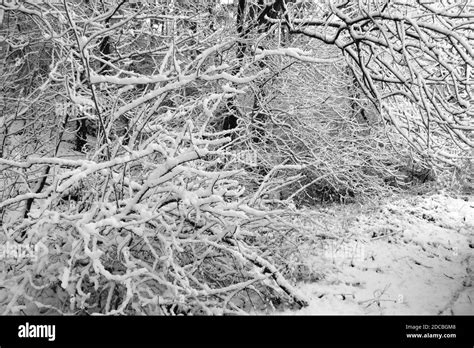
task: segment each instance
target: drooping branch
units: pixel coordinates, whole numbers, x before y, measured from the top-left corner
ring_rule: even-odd
[[[396,127],[414,149],[428,158],[451,164],[456,155],[439,151],[445,141],[450,141],[462,151],[474,146],[473,134],[474,130],[472,94],[474,57],[473,42],[473,7],[468,0],[451,6],[442,1],[434,5],[411,1],[404,4],[386,1],[366,2],[354,1],[315,3],[303,2],[295,7],[277,0],[274,5],[283,3],[285,23],[291,33],[303,35],[338,47],[345,56],[358,84],[388,122]],[[277,23],[277,19],[267,15],[266,19],[272,23]],[[411,114],[405,117],[402,109],[411,110]]]

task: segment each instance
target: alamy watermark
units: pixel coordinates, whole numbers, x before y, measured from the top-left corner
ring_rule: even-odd
[[[21,244],[13,242],[8,241],[4,243],[0,243],[0,260],[6,260],[21,261],[25,259],[31,259],[31,261],[35,262],[42,256],[48,253],[48,248],[44,244],[40,242],[33,245],[29,244]]]
[[[221,161],[227,163],[227,164],[235,162],[238,163],[250,166],[257,166],[258,164],[258,159],[257,152],[253,150],[241,150],[239,151],[229,151],[225,153],[222,157]]]
[[[337,259],[356,260],[363,261],[365,258],[365,246],[359,242],[353,241],[346,242],[342,243],[339,241],[325,241],[323,244],[323,253],[324,257],[332,260]]]
[[[365,245],[357,241],[344,241],[338,240],[326,239],[320,241],[319,247],[322,252],[323,257],[332,260],[338,259],[341,260],[351,260],[364,261],[367,256],[366,253],[366,249]],[[309,232],[322,230],[324,227],[321,223],[297,217],[293,220],[294,225]]]

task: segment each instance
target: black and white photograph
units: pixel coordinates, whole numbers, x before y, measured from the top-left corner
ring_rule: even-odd
[[[26,318],[40,318],[97,317],[260,317],[259,322],[276,317],[352,317],[353,322],[366,317],[474,317],[474,2],[467,0],[0,0],[0,317],[24,318],[11,334],[23,339],[41,338],[45,344],[61,334],[54,325],[37,325]],[[454,324],[427,325],[424,321],[403,326],[412,343],[435,339],[448,343],[456,337]]]

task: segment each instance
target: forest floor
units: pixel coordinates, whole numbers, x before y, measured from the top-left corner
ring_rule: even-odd
[[[334,206],[327,209],[326,216],[333,216],[333,226],[339,226],[339,231],[345,234],[343,241],[329,248],[308,250],[307,256],[311,271],[319,274],[297,284],[297,288],[310,299],[310,305],[300,310],[286,310],[277,314],[311,315],[316,314],[378,314],[435,315],[439,314],[474,315],[474,197],[452,197],[440,193],[426,196],[400,196],[369,206]]]

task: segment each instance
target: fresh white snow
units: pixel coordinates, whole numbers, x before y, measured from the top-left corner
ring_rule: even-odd
[[[354,221],[345,227],[350,236],[339,248],[314,248],[308,260],[310,272],[317,273],[321,279],[298,283],[298,287],[310,299],[310,305],[300,310],[287,310],[280,314],[316,315],[339,314],[374,314],[429,315],[441,314],[474,315],[474,289],[473,285],[474,253],[474,201],[472,196],[469,200],[449,197],[443,194],[424,197],[403,197],[371,209],[363,209],[353,214]],[[343,206],[333,219],[346,219]]]

